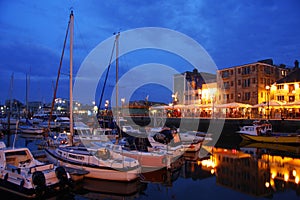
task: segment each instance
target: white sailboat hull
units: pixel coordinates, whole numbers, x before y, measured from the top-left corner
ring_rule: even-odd
[[[141,170],[140,167],[138,167],[131,169],[122,171],[106,165],[106,166],[101,164],[101,161],[95,162],[84,162],[80,163],[80,162],[77,163],[62,157],[58,156],[58,155],[55,150],[45,149],[47,157],[51,163],[58,165],[85,170],[89,172],[89,173],[85,175],[85,177],[97,179],[109,180],[114,181],[131,181],[137,179],[139,174]],[[94,160],[93,159],[92,156],[88,156],[90,157],[86,159],[90,161]],[[80,155],[75,154],[79,157]]]

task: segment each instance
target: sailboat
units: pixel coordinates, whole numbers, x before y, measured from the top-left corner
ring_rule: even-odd
[[[130,125],[125,123],[121,126],[119,113],[118,102],[119,101],[118,96],[119,89],[118,84],[118,54],[120,33],[115,34],[115,40],[114,47],[116,51],[116,80],[115,84],[116,90],[115,89],[116,104],[115,109],[114,116],[110,115],[108,117],[106,111],[103,116],[99,111],[97,116],[104,119],[110,117],[110,120],[115,122],[115,126],[117,131],[117,137],[113,140],[103,140],[101,141],[91,140],[90,144],[94,147],[99,148],[104,148],[120,155],[132,158],[138,160],[142,168],[142,171],[151,171],[163,168],[173,168],[175,162],[181,158],[184,150],[181,146],[172,148],[162,148],[151,145],[147,137],[147,133],[134,129]],[[100,108],[104,91],[105,85],[107,79],[110,66],[109,64],[106,76],[103,86],[99,104],[98,108]]]
[[[54,149],[50,148],[45,148],[46,155],[50,162],[64,166],[84,170],[89,172],[85,177],[98,179],[118,181],[130,181],[138,179],[141,169],[138,161],[135,159],[120,155],[113,152],[106,148],[99,147],[97,148],[92,148],[85,146],[75,146],[73,143],[74,128],[73,117],[73,108],[72,77],[72,73],[73,64],[72,60],[73,50],[73,30],[74,18],[73,11],[71,11],[68,29],[70,28],[70,136],[70,146],[60,146]]]

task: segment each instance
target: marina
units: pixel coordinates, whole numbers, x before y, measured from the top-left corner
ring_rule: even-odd
[[[119,200],[228,199],[263,200],[268,199],[300,199],[300,70],[298,56],[299,43],[297,39],[299,13],[296,5],[273,2],[225,2],[218,4],[196,0],[183,3],[178,1],[129,2],[65,2],[54,0],[50,3],[32,2],[4,2],[1,20],[2,46],[1,62],[0,125],[0,194],[7,199],[44,199],[85,200],[106,199]]]
[[[263,199],[267,198],[278,199],[299,199],[300,150],[300,146],[296,146],[255,143],[246,143],[237,135],[233,136],[222,136],[214,147],[208,144],[202,147],[201,151],[203,151],[200,157],[199,151],[195,152],[186,152],[181,160],[172,168],[163,168],[148,172],[142,173],[138,179],[129,182],[94,179],[85,177],[76,182],[73,188],[64,193],[59,193],[55,199],[152,199],[177,199],[192,198],[202,195],[202,199],[214,199],[223,198],[224,196],[236,199]],[[43,155],[36,145],[39,139],[33,138],[17,138],[15,146],[27,146],[32,149],[37,158],[44,159]],[[12,195],[11,199],[20,199],[20,197]],[[5,192],[1,190],[1,194],[11,195]],[[235,176],[229,175],[235,171]],[[2,138],[5,142],[8,138]]]

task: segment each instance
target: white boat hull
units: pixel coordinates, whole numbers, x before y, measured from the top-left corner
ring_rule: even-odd
[[[66,159],[60,158],[58,157],[54,150],[49,149],[45,149],[45,150],[47,157],[51,163],[62,166],[74,168],[78,168],[90,172],[85,175],[85,177],[99,179],[117,181],[131,181],[136,179],[140,176],[138,176],[142,169],[138,168],[132,169],[128,171],[122,171],[112,168],[108,166],[100,166],[86,163],[82,164],[83,163],[77,163],[65,160]]]

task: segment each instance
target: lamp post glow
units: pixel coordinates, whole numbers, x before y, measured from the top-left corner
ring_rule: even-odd
[[[271,118],[270,117],[269,103],[270,99],[270,86],[268,85],[266,86],[267,94],[267,112],[268,110],[267,115],[267,119]]]
[[[121,104],[122,108],[122,112],[121,112],[123,116],[124,109],[125,99],[126,98],[121,98],[121,100],[122,106]]]

